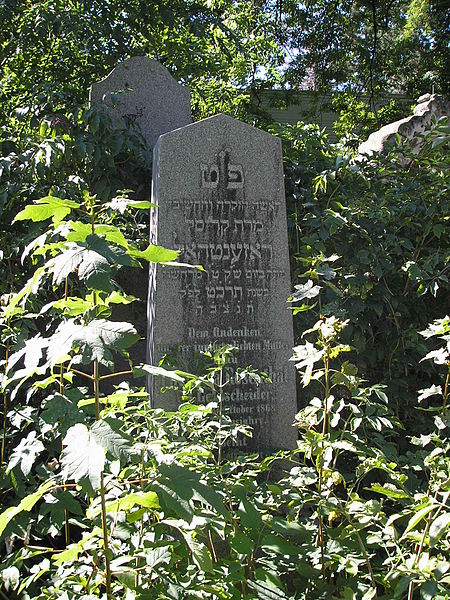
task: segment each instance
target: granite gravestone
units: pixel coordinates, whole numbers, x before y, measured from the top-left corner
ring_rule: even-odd
[[[242,450],[254,451],[295,447],[297,436],[292,424],[296,410],[295,369],[289,361],[293,344],[292,316],[285,302],[290,292],[290,280],[281,144],[279,139],[225,115],[221,114],[160,136],[154,152],[152,200],[160,207],[151,214],[151,242],[181,250],[180,260],[192,264],[201,264],[207,271],[156,266],[151,267],[148,310],[148,362],[155,365],[164,354],[177,347],[181,364],[188,369],[193,363],[194,355],[212,343],[236,345],[239,350],[236,359],[240,367],[250,365],[268,373],[272,382],[257,386],[247,379],[230,385],[225,395],[233,420],[253,426],[253,440],[242,439]],[[160,393],[161,379],[156,376],[151,382],[153,405],[167,407],[168,396]]]
[[[123,127],[127,127],[137,124],[150,148],[154,147],[158,139],[159,135],[191,123],[190,98],[190,93],[188,88],[177,83],[163,65],[144,56],[138,56],[129,59],[117,65],[105,79],[91,85],[90,102],[102,102],[106,105],[113,120]]]
[[[191,123],[190,93],[188,88],[179,84],[161,64],[144,56],[137,56],[129,59],[117,65],[106,78],[93,84],[90,91],[90,103],[103,102],[115,126],[119,128],[139,128],[149,148],[152,149],[161,134]],[[148,277],[137,278],[134,269],[123,269],[119,274],[119,282],[129,293],[137,297],[142,302],[115,307],[114,319],[133,322],[143,338],[129,352],[135,364],[144,363],[146,359],[146,350],[145,333],[147,326],[146,304],[148,293]],[[133,188],[134,184],[131,180],[125,187]],[[126,371],[127,365],[123,361],[122,368]],[[150,194],[148,182],[146,188]]]

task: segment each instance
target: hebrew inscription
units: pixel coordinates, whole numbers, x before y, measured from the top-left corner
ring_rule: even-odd
[[[244,450],[255,451],[294,446],[296,437],[292,423],[296,410],[295,376],[292,364],[288,362],[293,344],[291,316],[285,305],[290,289],[286,225],[280,144],[276,138],[223,115],[219,115],[162,136],[155,149],[153,200],[161,208],[152,214],[152,235],[155,242],[179,249],[181,262],[203,265],[206,272],[159,267],[150,272],[149,326],[149,358],[154,364],[176,346],[183,367],[192,368],[197,354],[214,342],[218,346],[231,343],[239,350],[233,361],[242,368],[249,365],[267,373],[272,383],[266,382],[257,387],[251,379],[234,379],[226,390],[225,399],[235,422],[251,425],[254,431],[253,439],[244,438],[238,443]],[[153,381],[154,404],[164,406],[169,397],[159,393],[158,382]],[[226,376],[232,379],[234,368]]]

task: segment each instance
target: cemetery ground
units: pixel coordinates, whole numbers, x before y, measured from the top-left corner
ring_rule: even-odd
[[[261,289],[261,301],[245,313],[259,317],[257,326],[234,318],[221,327],[205,309],[193,313],[197,320],[186,328],[187,338],[202,340],[196,363],[184,364],[183,352],[167,354],[164,362],[133,364],[129,357],[146,327],[118,319],[117,314],[140,315],[139,302],[121,284],[120,272],[136,271],[134,282],[147,278],[147,269],[164,272],[162,294],[153,305],[167,315],[167,328],[152,330],[158,344],[171,346],[192,300],[169,296],[179,280],[173,273],[205,277],[202,270],[177,267],[180,256],[167,236],[161,211],[156,239],[148,245],[148,210],[155,211],[154,198],[145,197],[151,168],[149,147],[138,130],[115,127],[108,113],[93,106],[70,115],[70,128],[60,119],[43,119],[28,147],[2,158],[2,190],[8,201],[3,217],[4,294],[1,307],[3,355],[0,536],[2,541],[0,598],[44,600],[227,598],[298,599],[449,598],[450,492],[448,410],[450,321],[448,316],[448,123],[444,120],[425,133],[420,151],[401,141],[369,161],[354,161],[313,126],[274,127],[267,133],[220,115],[162,135],[154,153],[159,180],[157,202],[190,200],[178,190],[196,180],[201,202],[242,202],[244,182],[271,188],[269,199],[283,199],[279,213],[288,223],[288,237],[268,205],[228,221],[232,237],[221,243],[203,237],[197,247],[210,254],[227,250],[236,270],[261,271],[250,262],[264,257],[260,230],[271,243],[264,268],[272,274],[291,270],[292,287],[253,285],[248,289]],[[281,368],[257,364],[259,333],[277,360],[286,351],[290,313],[295,321],[291,368],[297,367],[298,409],[294,423],[279,424],[291,412]],[[257,406],[278,406],[281,415],[265,422],[252,439],[252,422],[232,408],[241,381]],[[169,216],[179,239],[189,247],[192,230],[205,235],[206,219],[177,205]],[[146,385],[148,375],[166,387],[164,396],[177,399],[177,409],[150,408]],[[255,353],[254,364],[241,364],[237,350],[220,342],[228,333]],[[227,283],[218,282],[201,306],[224,303]],[[226,146],[215,148],[209,127],[223,128]],[[216,236],[222,217],[212,213],[208,226]],[[241,273],[235,273],[230,296],[239,295]],[[289,256],[276,256],[277,249],[289,243]],[[182,170],[192,157],[196,176]]]

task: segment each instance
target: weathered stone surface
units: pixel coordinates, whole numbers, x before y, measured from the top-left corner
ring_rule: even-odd
[[[189,89],[177,83],[163,65],[144,56],[131,58],[117,65],[106,78],[92,85],[90,97],[91,102],[104,102],[109,108],[111,117],[120,121],[121,126],[127,127],[135,123],[139,124],[141,130],[149,146],[153,148],[158,139],[159,135],[191,123],[190,98]],[[117,103],[113,107],[112,94],[114,92]]]
[[[450,114],[450,102],[444,100],[441,96],[426,94],[418,99],[413,115],[387,125],[370,135],[368,139],[359,146],[358,151],[359,156],[370,156],[374,153],[381,153],[385,151],[387,143],[393,141],[398,133],[403,138],[407,138],[413,141],[416,135],[422,133],[431,125],[433,117],[436,121],[442,116]],[[416,138],[415,143],[417,151],[420,147],[419,138]]]
[[[192,368],[195,351],[203,350],[210,342],[235,344],[240,350],[236,359],[240,367],[250,365],[268,373],[273,383],[264,383],[258,387],[248,380],[230,386],[225,397],[235,421],[246,423],[254,427],[254,437],[244,448],[253,451],[294,447],[297,435],[292,423],[296,410],[295,369],[289,361],[293,344],[292,316],[285,303],[290,292],[290,280],[281,144],[280,139],[222,114],[160,136],[154,151],[152,199],[159,207],[151,217],[151,242],[180,249],[182,262],[203,265],[207,273],[185,269],[158,266],[150,271],[149,302],[149,362],[156,364],[162,355],[177,345],[184,368]],[[167,406],[168,395],[158,393],[163,380],[155,377],[152,383],[154,405]]]

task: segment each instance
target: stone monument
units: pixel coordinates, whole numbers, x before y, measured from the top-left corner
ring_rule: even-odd
[[[193,365],[194,355],[213,342],[220,345],[232,344],[238,347],[237,362],[242,367],[250,365],[267,373],[273,382],[257,386],[248,379],[230,384],[225,393],[225,400],[235,421],[253,426],[253,440],[242,439],[242,450],[255,451],[296,447],[297,433],[292,424],[296,410],[295,367],[289,362],[293,344],[292,316],[285,303],[290,293],[290,278],[281,143],[279,139],[228,116],[221,114],[161,135],[154,150],[152,200],[160,207],[151,213],[151,242],[181,250],[180,261],[200,265],[207,271],[156,266],[151,266],[148,311],[148,362],[155,365],[164,354],[177,347],[181,362],[187,368]],[[162,379],[153,377],[151,392],[154,406],[167,406],[168,394],[160,394]]]
[[[144,56],[137,56],[120,63],[102,80],[93,84],[90,91],[90,103],[103,102],[107,109],[115,126],[119,128],[127,128],[137,127],[141,132],[149,148],[152,149],[161,134],[191,123],[190,93],[188,88],[177,83],[165,67],[156,61]],[[148,277],[137,278],[133,269],[122,269],[119,275],[119,282],[130,293],[137,297],[141,302],[126,306],[115,307],[114,316],[119,320],[130,321],[135,324],[142,338],[131,350],[130,354],[136,364],[146,362],[146,350],[145,333],[147,326],[146,304],[148,293]],[[148,196],[150,195],[150,186],[147,182]],[[125,362],[121,365],[124,371],[127,367]],[[132,188],[134,184],[130,183],[128,187]]]
[[[163,65],[156,61],[144,56],[137,56],[120,63],[102,81],[92,84],[90,96],[90,102],[102,102],[106,105],[113,120],[123,127],[127,127],[138,124],[143,135],[150,148],[154,147],[158,139],[159,135],[191,123],[190,98],[190,93],[188,88],[177,83]]]

